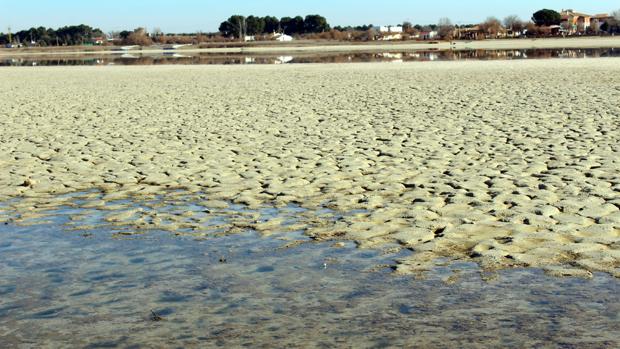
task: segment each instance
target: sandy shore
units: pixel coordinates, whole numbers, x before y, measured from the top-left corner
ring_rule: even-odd
[[[569,48],[575,49],[584,48],[620,48],[620,36],[614,37],[559,38],[527,39],[484,40],[476,41],[438,41],[433,43],[424,41],[356,43],[357,44],[341,43],[318,44],[316,43],[306,44],[302,42],[292,43],[284,43],[280,45],[249,45],[242,47],[201,48],[187,47],[173,51],[180,53],[228,53],[283,54],[306,53],[317,53],[372,52],[397,51],[435,50],[476,50],[480,49],[493,50]],[[98,55],[119,54],[119,51],[98,48],[94,50],[48,50],[26,49],[17,51],[12,49],[0,49],[0,57],[10,57],[52,55]],[[145,47],[141,49],[122,51],[123,53],[138,54],[153,54],[167,52],[159,48]]]
[[[0,221],[20,220],[70,202],[57,194],[99,188],[106,196],[81,205],[95,209],[109,201],[129,197],[137,200],[175,188],[184,189],[169,196],[194,195],[191,199],[207,207],[225,210],[230,202],[256,207],[297,204],[308,209],[294,226],[284,226],[282,220],[260,221],[246,216],[218,227],[230,233],[251,227],[266,234],[298,229],[319,240],[352,239],[362,247],[397,243],[416,252],[398,263],[397,272],[410,273],[425,271],[443,258],[476,261],[486,268],[538,266],[555,275],[587,276],[598,270],[620,276],[620,59],[538,60],[525,61],[277,66],[219,66],[0,68],[0,172],[0,202],[10,203],[0,210]],[[180,213],[163,217],[117,205],[107,218],[110,222],[142,228],[204,230],[210,219]],[[322,213],[328,207],[343,216]]]

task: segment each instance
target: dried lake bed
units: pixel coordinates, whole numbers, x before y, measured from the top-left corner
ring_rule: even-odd
[[[0,95],[3,101],[0,118],[0,221],[4,222],[0,262],[2,269],[3,316],[0,335],[20,345],[29,342],[21,329],[43,318],[45,326],[89,319],[102,339],[129,321],[132,329],[149,325],[149,310],[166,317],[169,325],[151,328],[153,334],[184,333],[175,342],[193,344],[199,327],[217,318],[216,333],[204,338],[237,345],[258,322],[270,323],[276,337],[265,337],[265,344],[304,326],[269,322],[283,314],[306,312],[328,327],[340,319],[364,319],[350,335],[390,334],[385,341],[368,345],[402,345],[431,314],[440,328],[459,308],[462,313],[442,338],[514,347],[527,338],[533,346],[566,339],[568,345],[599,347],[618,343],[611,330],[618,323],[617,312],[597,316],[592,309],[617,310],[620,258],[620,58],[572,60],[483,61],[388,64],[350,64],[282,66],[185,66],[8,68],[0,70]],[[232,298],[200,298],[196,283],[207,274],[231,291],[229,297],[256,298],[238,313],[228,308],[210,317],[193,301],[233,304]],[[502,338],[502,325],[485,335],[481,324],[462,325],[483,315],[501,322],[509,308],[525,311],[504,321],[532,333],[524,318],[544,327],[539,336]],[[371,289],[348,316],[321,319],[320,314],[343,312],[334,305],[338,292],[356,292],[364,285]],[[92,293],[88,302],[43,292],[55,283],[80,297]],[[45,339],[61,341],[89,329],[81,325],[79,332],[61,331],[58,338],[42,327]],[[269,317],[261,309],[279,294],[285,299]],[[542,292],[540,317],[529,316],[535,292]],[[594,325],[571,337],[569,319]],[[183,269],[156,269],[142,265],[147,258],[152,265],[180,263]],[[26,299],[19,285],[37,284],[38,294]],[[130,345],[130,333],[109,343],[101,340],[100,345]],[[277,280],[294,284],[303,272],[310,276],[295,287],[278,285]],[[324,288],[312,280],[332,272]],[[238,255],[267,246],[270,253]],[[397,300],[413,298],[412,291],[423,300],[414,304]],[[72,288],[94,288],[83,295]],[[490,297],[476,303],[474,294]]]

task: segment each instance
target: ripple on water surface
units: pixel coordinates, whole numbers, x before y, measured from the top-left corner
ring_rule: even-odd
[[[249,228],[235,234],[177,235],[153,229],[147,234],[123,235],[124,228],[100,224],[110,212],[75,207],[61,208],[47,216],[31,220],[29,226],[2,225],[0,232],[0,341],[11,346],[18,345],[108,347],[169,346],[231,346],[274,347],[339,346],[364,347],[406,346],[435,347],[529,347],[551,345],[586,348],[617,347],[620,343],[617,332],[620,288],[616,278],[596,273],[592,279],[552,278],[535,269],[514,269],[491,273],[483,272],[474,263],[445,261],[421,278],[393,275],[389,266],[397,259],[412,252],[395,246],[384,246],[380,249],[359,249],[352,243],[314,242],[294,231],[262,235]],[[283,216],[286,220],[302,210],[294,207],[260,209],[258,218]],[[70,216],[88,211],[90,230],[66,229],[72,222]]]

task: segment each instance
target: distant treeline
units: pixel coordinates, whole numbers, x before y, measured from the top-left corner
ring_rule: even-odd
[[[542,9],[533,14],[531,20],[522,20],[516,15],[507,16],[503,21],[495,17],[488,17],[483,23],[454,25],[448,18],[440,18],[438,23],[423,26],[406,21],[393,33],[392,29],[382,32],[381,27],[372,24],[353,26],[337,26],[332,28],[325,17],[317,14],[311,15],[279,18],[272,16],[251,16],[233,15],[219,25],[219,32],[213,33],[198,32],[181,34],[165,33],[158,28],[149,31],[145,28],[112,32],[105,34],[99,29],[84,25],[65,26],[57,29],[39,27],[6,34],[0,33],[0,46],[42,46],[99,45],[135,45],[146,46],[154,44],[192,44],[197,45],[218,42],[265,40],[274,39],[270,34],[276,32],[311,40],[357,41],[390,40],[423,40],[440,39],[447,40],[460,39],[469,40],[503,38],[567,36],[580,35],[613,35],[620,34],[620,9],[607,16],[594,16],[588,25],[568,10],[562,14],[552,9]]]
[[[8,34],[0,33],[0,45],[12,43],[22,43],[35,44],[39,46],[81,45],[91,43],[93,38],[104,36],[104,34],[100,29],[81,24],[83,25],[66,26],[56,29],[41,27],[24,30],[19,31],[13,34]]]
[[[219,26],[219,30],[222,35],[229,37],[233,36],[238,38],[247,35],[254,35],[267,34],[275,32],[282,32],[288,35],[296,35],[318,33],[325,32],[330,30],[330,26],[325,17],[318,15],[307,15],[305,18],[301,16],[277,18],[272,16],[261,17],[252,15],[247,17],[239,15],[233,15],[225,21]]]

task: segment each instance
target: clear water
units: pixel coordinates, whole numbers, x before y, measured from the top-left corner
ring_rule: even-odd
[[[492,60],[558,58],[579,58],[620,57],[620,49],[614,48],[595,48],[591,49],[531,49],[509,50],[448,50],[365,52],[343,53],[309,53],[264,55],[266,54],[224,54],[183,52],[182,50],[160,54],[129,54],[117,53],[106,55],[31,56],[9,57],[0,58],[0,66],[54,66],[77,65],[129,65],[196,64],[200,65],[215,64],[284,64],[307,63],[345,63],[368,62],[401,62],[451,60]]]
[[[481,347],[521,348],[528,347],[611,348],[620,346],[620,281],[607,275],[596,274],[593,279],[552,278],[535,269],[515,269],[487,275],[471,263],[454,263],[439,266],[423,279],[394,275],[390,267],[396,259],[413,252],[388,246],[380,250],[357,249],[353,244],[316,243],[295,232],[261,236],[250,230],[235,235],[181,236],[161,231],[128,236],[111,227],[101,226],[86,230],[67,229],[71,215],[85,211],[78,206],[60,208],[44,217],[30,220],[28,227],[9,223],[0,226],[0,347],[71,347],[99,348],[114,347],[139,348],[166,347],[350,347],[355,348],[404,347]],[[267,216],[290,215],[296,208],[268,208],[258,211]],[[97,222],[103,214],[89,208],[91,220]]]

